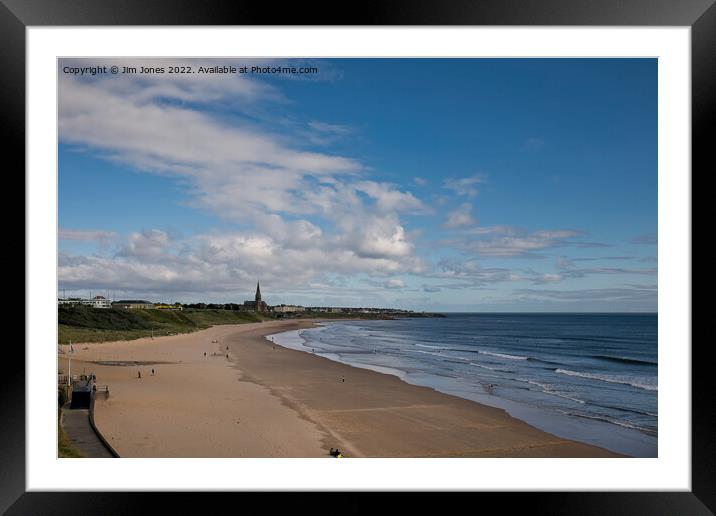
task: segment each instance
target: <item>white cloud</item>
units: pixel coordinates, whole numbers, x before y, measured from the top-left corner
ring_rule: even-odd
[[[333,124],[317,121],[311,121],[306,124],[308,130],[297,126],[296,131],[307,138],[312,144],[324,146],[331,144],[341,139],[348,137],[354,133],[353,128],[345,125]]]
[[[635,237],[630,240],[630,244],[641,245],[654,245],[658,244],[658,235],[655,233],[650,233],[646,234],[643,234]]]
[[[111,231],[96,230],[78,229],[60,228],[58,232],[58,236],[60,240],[85,241],[97,241],[101,242],[113,239],[117,234]]]
[[[195,103],[211,101],[218,96],[233,100],[232,106],[256,103],[268,97],[261,84],[244,79],[224,77],[193,81],[182,77],[150,76],[140,79],[82,80],[60,73],[59,95],[60,99],[59,131],[61,141],[87,147],[106,158],[128,164],[144,171],[173,176],[187,186],[192,205],[210,211],[223,218],[243,222],[253,222],[267,213],[281,213],[294,215],[329,214],[350,205],[363,209],[358,192],[364,193],[378,210],[428,213],[428,208],[410,192],[400,191],[394,185],[355,178],[365,170],[362,164],[353,158],[303,150],[286,144],[286,138],[240,118],[228,120],[197,109]],[[343,134],[349,130],[341,125],[312,121],[308,124],[315,130]],[[179,104],[167,101],[192,100],[195,104]],[[156,66],[158,60],[151,60],[144,64]],[[186,96],[185,86],[191,90],[191,97]],[[170,61],[158,61],[166,66]]]
[[[337,135],[345,135],[351,133],[351,128],[345,125],[333,124],[317,121],[310,121],[308,124],[309,127],[314,130],[323,133],[327,133]]]
[[[480,174],[457,179],[451,178],[445,180],[443,186],[444,188],[452,190],[459,196],[475,197],[479,192],[475,185],[485,183],[486,179],[484,175]]]
[[[152,230],[146,230],[139,233],[131,233],[126,244],[122,246],[118,253],[121,256],[148,257],[155,257],[160,256],[169,245],[169,237],[167,233],[159,230],[154,229]]]
[[[280,136],[271,134],[245,122],[228,123],[203,112],[183,106],[164,102],[154,98],[147,100],[153,85],[133,84],[134,88],[145,92],[141,99],[117,91],[112,81],[85,82],[61,74],[59,129],[61,140],[66,143],[88,146],[108,158],[129,164],[145,171],[175,176],[188,184],[197,204],[219,215],[238,218],[259,210],[307,213],[317,209],[300,193],[311,188],[312,177],[353,175],[362,168],[358,162],[349,158],[301,150],[285,145]],[[162,90],[168,96],[172,92]]]
[[[555,266],[558,270],[562,270],[569,269],[573,267],[574,267],[574,262],[564,256],[558,256],[556,260],[556,262]]]
[[[566,229],[530,231],[510,226],[493,226],[476,228],[469,231],[464,239],[452,242],[455,246],[465,251],[476,253],[483,256],[496,257],[508,257],[527,256],[536,251],[569,244],[570,238],[580,235],[578,231]],[[473,235],[479,237],[474,239]]]
[[[242,232],[224,233],[215,232],[195,236],[179,241],[170,240],[165,232],[154,230],[131,234],[112,256],[74,256],[64,253],[60,255],[59,266],[60,287],[71,289],[103,288],[140,291],[184,293],[229,292],[240,291],[257,279],[276,289],[300,289],[312,284],[330,284],[332,275],[382,275],[402,273],[419,273],[425,267],[421,260],[411,255],[412,247],[404,239],[400,227],[392,227],[390,223],[380,227],[369,227],[357,233],[355,242],[341,242],[343,235],[320,238],[320,229],[304,221],[272,221],[277,237],[261,233]],[[292,238],[285,238],[281,231],[293,232]],[[382,236],[382,231],[388,231],[388,236]]]
[[[655,304],[657,297],[657,290],[650,288],[625,288],[612,287],[608,288],[587,289],[573,290],[560,290],[526,289],[516,290],[515,292],[522,295],[527,299],[541,300],[574,301],[613,301],[650,302]]]
[[[373,214],[365,214],[361,217],[353,218],[346,217],[340,222],[345,232],[339,238],[340,247],[350,250],[359,256],[366,258],[400,258],[412,256],[414,245],[408,240],[405,230],[399,223],[395,215],[384,216]]]
[[[84,82],[100,84],[114,95],[126,98],[138,103],[146,103],[158,99],[174,99],[186,102],[198,102],[202,103],[232,100],[240,100],[244,103],[253,103],[260,100],[285,101],[280,92],[266,83],[254,80],[250,76],[239,74],[128,73],[113,75],[108,79],[100,75],[83,77]],[[59,74],[60,78],[77,78],[62,72],[65,67],[117,66],[121,69],[128,67],[163,68],[166,72],[170,66],[177,67],[191,67],[195,72],[201,66],[233,65],[237,67],[247,63],[241,60],[226,59],[202,61],[201,59],[159,58],[103,58],[99,60],[92,58],[64,59],[58,61]]]
[[[533,280],[538,283],[548,283],[561,281],[563,279],[561,275],[552,273],[543,273]]]
[[[447,229],[454,229],[476,225],[477,221],[471,215],[472,205],[468,203],[463,203],[456,209],[448,214],[447,221],[442,225]]]
[[[272,214],[257,220],[257,226],[273,239],[282,243],[287,248],[303,249],[322,245],[322,241],[323,231],[319,227],[306,220],[286,221],[276,214]]]
[[[429,212],[428,208],[419,200],[409,192],[402,192],[396,189],[393,185],[371,181],[361,181],[352,185],[356,190],[364,193],[376,201],[376,207],[384,211],[396,211],[418,213],[425,213]]]
[[[489,284],[520,280],[522,278],[515,275],[510,269],[493,267],[484,267],[479,264],[477,260],[471,259],[464,260],[454,259],[441,259],[438,264],[439,272],[434,272],[427,275],[426,276],[438,279],[447,280],[458,280],[460,284],[444,284],[439,286],[446,288],[460,288],[480,286]]]
[[[429,208],[412,194],[388,183],[368,180],[366,168],[355,158],[302,149],[302,142],[281,135],[282,121],[240,116],[244,112],[261,113],[261,104],[286,101],[277,90],[259,82],[233,76],[145,75],[82,79],[61,73],[59,87],[59,133],[61,142],[85,148],[99,156],[131,166],[145,172],[170,176],[187,189],[190,206],[211,212],[226,221],[240,223],[243,231],[211,232],[181,241],[172,241],[165,232],[154,229],[131,234],[113,256],[63,257],[59,278],[66,287],[96,285],[117,288],[130,284],[147,288],[196,291],[233,289],[256,277],[295,286],[325,281],[328,274],[356,274],[381,275],[425,270],[425,265],[416,255],[411,236],[400,219],[402,213],[429,213]],[[303,125],[315,134],[344,137],[352,132],[347,126],[312,120]],[[158,66],[197,64],[180,61],[151,59],[119,61],[117,65]],[[201,108],[208,103],[231,105],[232,117]]]
[[[622,260],[631,258],[629,257],[614,257],[592,258],[578,258],[570,260],[563,256],[557,257],[555,268],[560,271],[561,278],[580,278],[592,275],[615,275],[619,274],[634,275],[655,275],[659,272],[657,268],[634,268],[612,267],[599,267],[579,268],[575,266],[575,261],[615,260]]]

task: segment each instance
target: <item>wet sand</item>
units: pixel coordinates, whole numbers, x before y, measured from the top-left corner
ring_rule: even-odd
[[[302,320],[220,326],[190,334],[122,342],[74,345],[73,374],[94,371],[99,385],[109,385],[109,399],[97,398],[95,420],[99,429],[122,457],[328,457],[328,449],[338,447],[349,457],[617,457],[615,453],[602,448],[559,438],[509,416],[505,411],[406,383],[394,376],[344,365],[318,356],[273,345],[264,335],[313,326],[313,322]],[[66,354],[60,356],[60,367],[66,371]],[[144,364],[117,365],[129,361]]]

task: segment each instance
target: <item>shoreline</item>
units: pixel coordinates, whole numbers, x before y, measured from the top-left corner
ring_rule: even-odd
[[[95,369],[99,384],[109,384],[112,394],[108,400],[97,400],[96,424],[122,457],[328,457],[328,448],[339,447],[349,457],[618,457],[623,456],[602,448],[554,436],[513,417],[503,410],[406,382],[392,375],[355,367],[271,343],[265,336],[315,326],[322,318],[218,326],[190,334],[139,340],[76,345],[73,361]],[[146,365],[106,365],[107,361],[123,362],[133,360]],[[157,376],[147,376],[154,363]],[[135,378],[141,369],[143,378]]]
[[[361,383],[362,393],[354,393],[363,399],[351,400],[360,407],[333,408],[324,406],[328,401],[316,402],[314,397],[319,393],[308,384],[302,397],[293,386],[278,387],[274,384],[272,391],[292,406],[301,406],[307,416],[331,433],[330,429],[337,426],[341,428],[351,426],[334,415],[345,413],[354,418],[356,412],[361,414],[359,423],[368,423],[375,419],[374,414],[386,411],[411,412],[410,416],[388,414],[379,418],[383,428],[377,431],[392,433],[392,443],[386,443],[386,447],[396,446],[398,440],[406,438],[412,433],[417,441],[428,436],[428,426],[435,430],[435,418],[440,420],[441,426],[456,439],[448,444],[440,432],[432,432],[432,443],[422,443],[410,451],[408,446],[401,445],[407,451],[380,453],[380,446],[373,442],[374,435],[361,435],[361,431],[353,428],[348,431],[357,436],[354,440],[368,441],[365,447],[358,446],[343,435],[335,435],[337,439],[344,438],[344,447],[351,456],[388,457],[624,457],[626,456],[598,446],[558,437],[512,416],[504,409],[487,405],[428,387],[410,383],[393,374],[343,363],[305,351],[288,348],[271,342],[263,335],[257,335],[250,341],[244,342],[243,346],[263,346],[262,352],[280,351],[290,357],[280,361],[302,367],[301,376],[305,382],[316,381],[315,374],[334,374],[338,390],[352,380],[371,382],[370,386]],[[469,436],[459,437],[460,430],[473,430],[477,428],[498,433],[511,433],[515,435]],[[259,374],[267,377],[264,381],[254,378],[249,379],[266,386],[280,381],[278,377],[271,377],[269,370],[260,370]],[[404,423],[405,417],[409,417],[418,425],[423,418],[432,420],[425,427],[414,429]],[[285,328],[281,333],[314,327],[320,322],[333,322],[317,320],[300,327]],[[419,448],[440,447],[446,451],[427,454]],[[500,439],[506,444],[500,447],[483,446],[481,442],[489,443]],[[403,399],[404,404],[394,403],[393,394]],[[419,400],[419,404],[405,404],[412,398]],[[454,414],[457,420],[451,425],[448,417]],[[445,412],[438,418],[429,411]],[[346,382],[339,382],[339,378],[345,376]],[[474,446],[476,440],[481,446]]]
[[[348,346],[351,350],[355,347],[343,341],[343,337],[333,334],[330,329],[334,321],[324,321],[321,325],[304,334],[302,330],[287,331],[269,337],[273,341],[288,348],[309,354],[313,353],[333,361],[355,367],[392,375],[409,384],[428,388],[480,404],[504,410],[512,417],[557,437],[603,448],[624,456],[648,458],[657,456],[656,450],[651,448],[650,433],[643,433],[640,428],[621,424],[612,420],[582,417],[533,404],[526,400],[519,401],[493,392],[477,390],[472,386],[468,387],[459,380],[453,381],[454,375],[460,377],[466,373],[447,371],[444,378],[439,367],[436,371],[413,370],[417,366],[397,365],[391,362],[390,357],[401,357],[388,350],[386,355],[371,356],[351,351],[344,355],[340,353],[341,346]],[[328,330],[327,336],[319,337],[323,328]],[[367,348],[368,353],[372,349],[368,343],[357,348]],[[339,340],[332,343],[334,337]]]

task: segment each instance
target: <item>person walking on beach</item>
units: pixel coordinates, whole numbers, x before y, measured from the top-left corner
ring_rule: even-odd
[[[153,367],[151,370],[151,375],[153,376],[155,375],[155,371]]]
[[[137,378],[140,379],[141,379],[141,371],[138,371],[138,375]]]

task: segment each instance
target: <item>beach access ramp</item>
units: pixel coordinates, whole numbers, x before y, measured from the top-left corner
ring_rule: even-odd
[[[116,452],[100,433],[94,424],[94,403],[97,392],[96,378],[94,374],[78,376],[71,379],[71,400],[62,412],[62,425],[66,434],[74,446],[80,450],[84,456],[94,458],[108,458],[119,457]],[[110,391],[106,385],[102,392],[108,396]]]
[[[62,418],[62,424],[66,434],[74,446],[82,452],[86,457],[95,458],[112,458],[116,456],[113,454],[95,432],[91,424],[89,410],[88,408],[72,409],[63,409]]]

